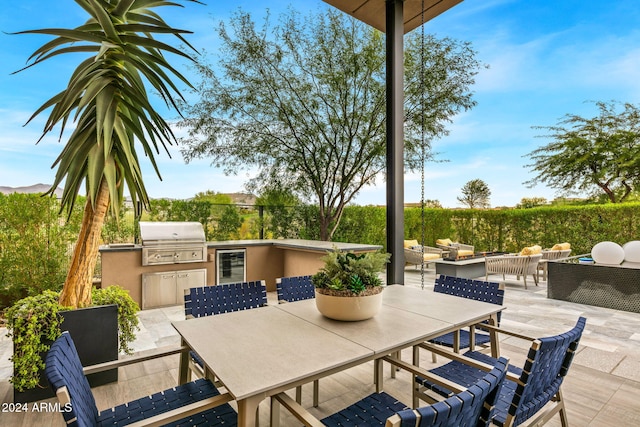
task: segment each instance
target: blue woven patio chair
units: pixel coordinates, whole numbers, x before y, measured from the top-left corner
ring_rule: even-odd
[[[566,412],[560,388],[564,378],[567,374],[587,320],[581,316],[575,327],[565,333],[555,336],[536,339],[494,328],[499,332],[505,333],[523,339],[530,339],[532,343],[527,355],[527,359],[523,368],[509,365],[507,377],[500,390],[493,423],[500,426],[516,426],[536,416],[529,424],[534,425],[542,425],[559,412],[562,426],[568,426]],[[451,362],[429,371],[463,386],[471,384],[484,374],[487,369],[494,363],[495,359],[483,353],[472,351],[459,355],[438,348],[428,343],[419,346],[451,358]],[[452,393],[445,388],[418,376],[418,388],[414,390],[414,404],[418,403],[418,398],[429,402],[434,399],[421,391],[428,389],[446,397]]]
[[[228,403],[233,398],[227,393],[221,394],[209,380],[201,379],[99,412],[74,344],[69,333],[65,332],[52,345],[47,355],[45,373],[61,404],[63,416],[67,424],[73,427],[104,426],[125,426],[139,421],[142,425],[151,424],[173,426],[187,426],[200,425],[215,426],[222,425],[235,426],[237,422],[237,414]]]
[[[276,279],[276,286],[278,302],[291,302],[315,298],[315,288],[312,283],[310,274],[305,276],[285,277]]]
[[[497,398],[497,393],[505,377],[508,360],[504,358],[499,358],[490,372],[484,374],[476,383],[443,401],[413,410],[409,408],[404,404],[385,392],[374,393],[346,408],[320,421],[313,418],[311,414],[295,403],[284,393],[275,396],[275,400],[281,403],[306,425],[311,426],[347,427],[352,426],[384,426],[391,427],[410,426],[425,427],[429,426],[452,427],[483,427],[489,425]],[[401,367],[414,371],[420,369],[404,363],[400,362]],[[424,374],[435,380],[436,377],[425,372]],[[389,357],[388,361],[396,360]]]
[[[252,281],[191,288],[185,291],[184,299],[185,317],[189,319],[262,307],[267,305],[267,298],[265,281]],[[205,377],[204,365],[201,359],[195,352],[191,351],[189,375],[192,371],[201,377]]]
[[[279,303],[293,302],[303,300],[315,298],[315,288],[311,280],[312,275],[307,275],[305,276],[285,277],[276,279],[277,297]],[[318,408],[319,402],[319,380],[313,380],[313,406]],[[296,389],[296,401],[301,404],[302,396],[302,386],[298,386]]]
[[[243,282],[191,288],[185,291],[184,301],[185,307],[185,314],[187,318],[194,317],[200,317],[261,307],[267,305],[267,301],[266,286],[264,281],[251,281],[249,282]]]
[[[442,293],[479,301],[486,302],[498,305],[503,305],[504,295],[504,285],[499,283],[476,280],[440,275],[436,280],[434,286],[434,292]],[[485,345],[491,342],[490,334],[476,332],[476,328],[473,326],[468,330],[464,329],[453,332],[434,338],[430,342],[452,348],[457,353],[461,349],[470,348],[472,351],[476,345]],[[497,312],[498,327],[501,319],[501,312]],[[436,357],[434,352],[434,363]]]

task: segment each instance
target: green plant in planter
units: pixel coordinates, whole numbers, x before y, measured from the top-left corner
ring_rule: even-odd
[[[45,366],[41,356],[49,350],[50,344],[62,334],[61,327],[62,319],[60,312],[71,309],[59,304],[59,292],[45,291],[38,295],[21,299],[5,311],[8,331],[7,337],[13,338],[14,353],[11,359],[14,366],[14,375],[9,379],[16,390],[20,392],[37,387],[39,383],[40,373]],[[119,351],[128,354],[132,353],[130,345],[135,339],[135,331],[139,330],[137,312],[139,308],[127,291],[117,286],[111,286],[103,289],[93,289],[92,295],[93,305],[107,305],[116,304],[118,308],[118,329]]]
[[[312,276],[312,282],[319,293],[338,296],[359,296],[372,295],[381,292],[383,283],[378,276],[390,259],[390,254],[379,252],[369,252],[362,254],[357,254],[350,252],[344,252],[335,247],[332,251],[322,258],[324,266],[318,273]]]
[[[38,387],[40,371],[44,368],[44,362],[40,355],[49,350],[48,342],[52,342],[61,335],[60,325],[62,320],[58,312],[65,309],[58,303],[59,293],[45,289],[43,293],[21,299],[5,311],[9,333],[7,337],[13,337],[14,353],[12,359],[14,366],[14,375],[9,379],[16,390],[21,391]]]
[[[136,332],[140,329],[138,325],[139,321],[136,313],[140,310],[138,304],[132,299],[127,291],[118,286],[109,286],[101,289],[93,288],[92,299],[94,305],[105,305],[116,304],[118,307],[118,330],[119,352],[127,354],[131,354],[134,350],[128,346],[136,339]]]

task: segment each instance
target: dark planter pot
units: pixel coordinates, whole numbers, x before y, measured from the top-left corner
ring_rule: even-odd
[[[118,359],[118,336],[117,305],[106,305],[61,312],[63,319],[61,329],[70,333],[75,344],[83,366],[88,366]],[[44,373],[42,371],[39,387],[21,392],[14,390],[14,402],[25,403],[49,398],[55,395],[48,382]],[[111,370],[98,373],[88,376],[89,383],[93,387],[117,381],[119,376],[116,368]]]

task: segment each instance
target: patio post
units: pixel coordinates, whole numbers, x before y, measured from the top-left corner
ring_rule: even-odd
[[[387,183],[386,189],[387,197],[387,251],[392,255],[391,260],[387,267],[387,284],[404,284],[403,240],[404,236],[404,164],[403,160],[404,144],[403,120],[404,112],[403,75],[404,70],[403,61],[403,41],[404,29],[403,16],[404,0],[385,0],[386,14],[386,39],[387,121],[386,125]]]

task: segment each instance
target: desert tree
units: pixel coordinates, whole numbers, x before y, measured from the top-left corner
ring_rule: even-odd
[[[461,189],[462,195],[463,196],[457,197],[457,201],[471,209],[484,208],[490,208],[490,198],[491,192],[487,184],[482,179],[475,179],[467,182]]]
[[[542,183],[557,190],[563,195],[586,193],[590,195],[605,195],[608,200],[613,203],[625,201],[631,193],[637,190],[640,183],[640,110],[634,104],[612,102],[595,102],[599,114],[590,118],[568,113],[553,126],[536,126],[535,129],[544,129],[547,133],[541,136],[552,141],[526,155],[533,161],[529,166],[536,176],[524,184],[532,186]]]
[[[195,69],[201,78],[195,95],[197,99],[186,110],[188,118],[180,123],[189,131],[184,140],[183,155],[187,161],[197,158],[210,158],[213,164],[232,174],[251,167],[255,174],[247,188],[260,194],[264,188],[282,187],[304,200],[319,205],[319,237],[330,241],[337,228],[345,207],[363,187],[382,179],[386,165],[385,152],[385,50],[383,34],[337,11],[329,10],[302,17],[293,10],[281,15],[275,25],[269,15],[261,26],[256,24],[250,14],[240,11],[227,22],[220,23],[218,31],[221,46],[212,62],[198,62]],[[407,37],[405,61],[405,164],[409,171],[421,166],[422,131],[426,137],[425,150],[430,158],[429,141],[446,134],[446,125],[457,112],[469,109],[475,105],[470,88],[481,65],[469,43],[427,36],[423,46],[417,33]],[[422,64],[421,48],[425,54]]]

